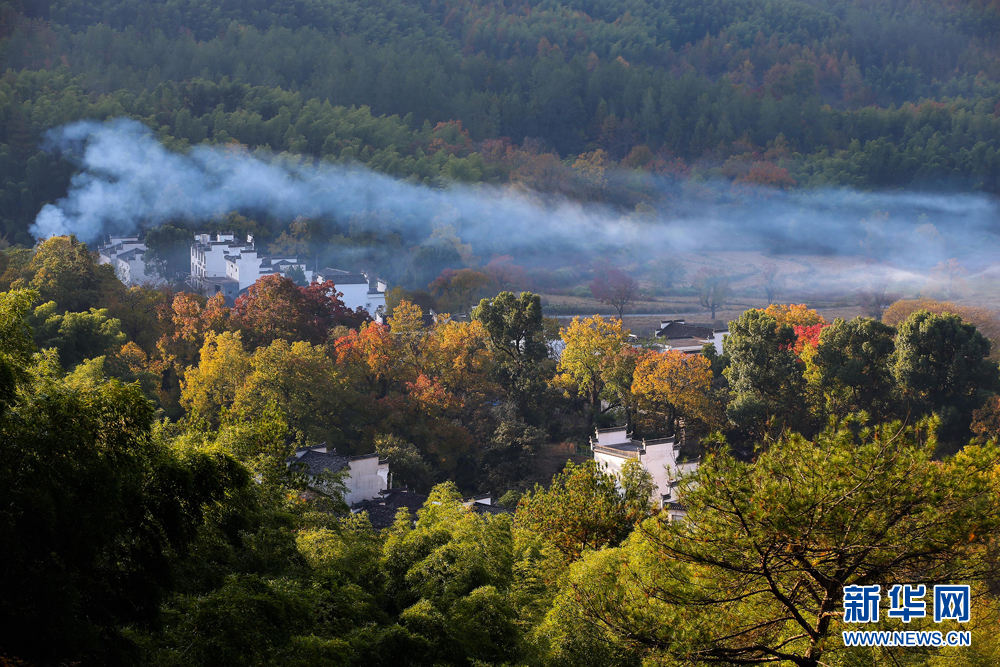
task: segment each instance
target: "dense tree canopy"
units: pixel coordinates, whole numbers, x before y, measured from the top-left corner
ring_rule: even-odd
[[[892,414],[895,389],[892,379],[892,356],[895,348],[892,328],[871,318],[857,318],[850,321],[839,319],[822,331],[814,360],[816,370],[812,377],[822,389],[826,398],[827,410],[841,418],[852,412],[865,411],[879,418],[889,418]]]
[[[229,491],[246,484],[249,476],[231,459],[218,453],[175,452],[151,439],[152,407],[138,388],[112,381],[76,388],[60,381],[58,363],[44,357],[26,369],[24,354],[30,342],[13,326],[19,317],[23,323],[24,292],[0,293],[0,311],[11,325],[0,343],[5,363],[19,363],[18,395],[0,416],[0,469],[2,504],[0,531],[6,536],[0,547],[8,572],[0,585],[3,626],[0,644],[6,652],[50,663],[82,658],[94,663],[117,664],[130,662],[131,643],[121,630],[127,625],[148,626],[158,618],[159,606],[171,586],[170,557],[193,542],[207,505],[220,501]]]
[[[744,429],[751,442],[773,438],[786,429],[801,430],[805,427],[805,406],[801,399],[805,386],[801,361],[794,352],[795,333],[792,326],[785,324],[779,325],[777,320],[763,311],[749,310],[731,324],[726,348],[731,362],[724,371],[733,397],[726,409],[730,420],[737,428]]]
[[[995,363],[988,360],[991,344],[973,325],[964,323],[957,315],[935,315],[925,311],[918,311],[900,325],[896,340],[895,364],[893,372],[906,404],[918,413],[939,412],[944,423],[942,437],[954,442],[957,434],[966,435],[972,411],[981,406],[988,395],[1000,389],[1000,373]]]
[[[272,276],[230,308],[221,298],[97,281],[88,290],[73,289],[101,269],[65,236],[16,258],[16,281],[39,259],[56,281],[0,294],[0,514],[2,551],[0,660],[33,664],[224,665],[370,664],[377,659],[406,664],[636,665],[648,660],[736,661],[780,658],[796,664],[849,663],[838,639],[842,585],[913,579],[964,583],[997,577],[990,538],[996,527],[998,374],[988,339],[957,315],[916,310],[893,327],[866,317],[827,323],[803,304],[749,310],[731,324],[723,354],[688,355],[636,341],[618,318],[576,318],[561,328],[544,318],[538,294],[502,292],[479,302],[470,319],[431,317],[402,290],[385,324],[359,320],[328,292]],[[305,490],[306,479],[286,462],[296,446],[322,443],[344,455],[376,453],[391,464],[394,482],[431,495],[413,501],[389,529],[375,530],[367,513],[348,515],[337,474]],[[687,510],[688,520],[671,522],[654,501],[650,472],[633,460],[616,475],[594,463],[585,447],[595,422],[632,426],[641,436],[684,435],[686,454],[702,454],[698,470],[673,490],[671,513]],[[972,627],[979,644],[959,655],[987,664],[998,648],[995,635],[979,617]],[[469,506],[462,496],[484,490],[502,504]],[[913,664],[933,666],[953,654],[944,649],[922,654]],[[68,311],[39,292],[47,285],[80,308]],[[987,620],[997,607],[986,597],[976,602]],[[890,665],[894,656],[875,651],[874,665]]]

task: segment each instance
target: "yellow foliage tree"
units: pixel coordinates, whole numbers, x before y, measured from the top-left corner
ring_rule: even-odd
[[[468,396],[475,395],[482,399],[496,389],[488,379],[494,361],[489,346],[486,332],[481,322],[449,322],[435,325],[425,342],[423,352],[423,371],[435,377],[453,392]]]
[[[272,404],[281,411],[298,440],[315,443],[326,442],[331,446],[342,447],[345,440],[340,429],[342,417],[350,400],[344,376],[338,372],[332,360],[326,355],[323,347],[302,341],[291,343],[279,338],[266,347],[257,348],[250,359],[250,371],[237,391],[233,407],[234,413],[247,416],[261,414]]]
[[[790,326],[811,326],[819,324],[827,324],[826,320],[814,309],[810,309],[804,304],[773,304],[764,309],[762,309],[764,313],[776,319],[779,327],[786,324]]]
[[[423,317],[423,311],[420,306],[403,299],[393,310],[393,314],[389,319],[390,332],[402,347],[404,351],[404,359],[412,365],[416,365],[420,355],[420,347],[423,339],[427,333]]]
[[[587,400],[591,407],[587,424],[592,424],[595,415],[612,408],[622,407],[626,396],[630,394],[636,353],[628,342],[629,330],[624,328],[620,319],[604,320],[600,315],[584,319],[575,316],[569,326],[560,330],[561,337],[565,344],[558,366],[557,385],[575,393]],[[604,411],[601,407],[602,398],[610,404]]]
[[[717,421],[710,395],[712,379],[711,361],[700,355],[690,355],[675,351],[660,352],[650,351],[640,357],[637,363],[632,384],[632,391],[638,401],[639,418],[652,429],[674,432],[679,418],[696,421],[711,426]]]
[[[585,191],[588,197],[598,199],[603,197],[608,185],[607,171],[611,165],[607,153],[601,149],[591,152],[580,154],[573,164],[573,169],[583,182]]]
[[[243,347],[240,332],[226,332],[219,334],[209,331],[205,336],[205,341],[200,351],[200,362],[197,366],[189,367],[181,381],[181,404],[194,418],[203,418],[218,426],[220,412],[233,406],[239,390],[245,382],[251,370],[250,357]]]
[[[182,383],[181,403],[193,417],[205,419],[214,426],[223,423],[225,414],[250,417],[277,408],[287,422],[289,430],[301,441],[316,442],[326,441],[332,446],[343,444],[339,417],[345,410],[347,399],[344,377],[340,374],[321,346],[315,346],[307,342],[292,343],[279,339],[251,354],[244,350],[239,332],[227,332],[220,334],[209,332],[201,352],[201,363],[196,367],[189,368]]]

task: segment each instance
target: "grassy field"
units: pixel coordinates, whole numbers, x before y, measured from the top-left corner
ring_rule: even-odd
[[[935,270],[920,271],[872,262],[860,257],[794,255],[773,257],[754,252],[681,253],[670,259],[680,263],[684,277],[669,289],[649,278],[647,266],[622,267],[639,280],[643,295],[627,307],[623,320],[635,335],[650,335],[661,319],[685,318],[688,322],[721,327],[747,309],[767,306],[761,273],[769,266],[774,266],[783,284],[774,300],[779,303],[804,303],[818,310],[829,322],[838,317],[850,318],[865,314],[859,303],[858,290],[885,286],[888,291],[902,298],[926,297],[1000,310],[1000,263],[971,274],[958,263],[949,271]],[[616,311],[608,305],[598,303],[589,293],[588,282],[563,290],[539,290],[546,314],[564,320],[577,315],[617,315]],[[691,285],[691,278],[702,268],[723,271],[730,279],[732,295],[712,320],[709,309],[702,307]]]

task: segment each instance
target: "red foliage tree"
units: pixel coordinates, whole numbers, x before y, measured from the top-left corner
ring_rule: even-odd
[[[461,120],[451,120],[440,122],[433,128],[427,152],[431,154],[444,150],[453,155],[462,157],[468,155],[472,147],[472,140],[468,131],[463,128]]]
[[[791,176],[786,168],[778,166],[770,162],[762,161],[758,161],[751,166],[748,172],[740,181],[745,184],[752,186],[762,186],[770,188],[790,189],[796,185],[795,179]]]
[[[328,287],[315,283],[307,287],[299,287],[291,280],[275,273],[261,278],[237,299],[232,310],[231,322],[243,332],[244,340],[252,347],[267,345],[277,339],[292,341],[306,341],[315,344],[324,344],[331,328],[338,325],[356,327],[371,318],[361,307],[353,311],[346,308],[337,294],[333,294]]]
[[[828,325],[821,323],[806,326],[800,325],[794,326],[794,331],[796,335],[796,341],[794,345],[794,351],[800,356],[803,350],[807,345],[814,348],[818,347],[820,334],[823,328]]]

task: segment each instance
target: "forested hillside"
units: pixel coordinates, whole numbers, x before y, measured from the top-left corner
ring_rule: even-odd
[[[539,190],[560,190],[575,166],[596,163],[686,179],[718,178],[787,188],[847,185],[863,189],[913,186],[998,192],[1000,185],[995,108],[1000,100],[1000,53],[994,31],[1000,15],[991,3],[796,1],[654,2],[413,2],[48,2],[3,4],[0,57],[7,71],[0,86],[0,225],[8,241],[30,244],[26,229],[42,204],[64,193],[72,167],[39,149],[45,130],[71,120],[126,115],[141,119],[171,146],[232,141],[340,161],[357,160],[375,169],[432,183],[450,180],[521,183]],[[596,193],[631,209],[637,197]]]

